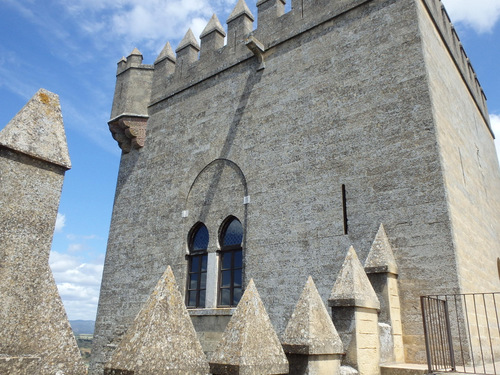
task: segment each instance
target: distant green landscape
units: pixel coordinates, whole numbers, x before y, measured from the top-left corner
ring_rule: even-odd
[[[89,365],[90,359],[93,336],[95,324],[95,321],[85,320],[70,320],[70,323],[83,359],[87,366]]]
[[[80,335],[75,335],[75,337],[83,359],[86,364],[88,365],[90,361],[91,351],[93,336],[92,334],[78,334]]]

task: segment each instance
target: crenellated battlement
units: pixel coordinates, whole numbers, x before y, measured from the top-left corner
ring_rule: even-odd
[[[118,61],[117,66],[117,76],[132,68],[141,69],[145,69],[149,70],[153,68],[153,65],[142,64],[143,56],[141,52],[136,48],[134,49],[127,58],[123,57]]]
[[[142,64],[143,55],[135,48],[127,58],[122,58],[118,63],[117,76],[131,69],[155,70],[149,106],[151,106],[193,85],[257,55],[258,68],[262,68],[265,57],[272,48],[289,39],[325,22],[331,20],[367,3],[373,3],[375,0],[343,0],[339,1],[315,0],[292,0],[292,10],[285,13],[285,0],[259,0],[256,5],[258,10],[257,19],[258,27],[254,29],[254,17],[244,0],[239,0],[226,22],[227,26],[227,34],[215,13],[200,36],[201,47],[190,29],[173,53],[169,42],[159,55],[153,65]],[[440,0],[422,0],[451,55],[479,109],[489,126],[486,98],[472,66],[445,9]],[[260,49],[252,48],[252,43],[246,43],[249,37],[264,48]],[[223,40],[227,35],[226,44]]]
[[[372,0],[356,0],[329,2],[325,0],[292,2],[293,9],[285,14],[285,2],[281,0],[259,0],[257,4],[258,14],[258,27],[254,29],[254,17],[244,0],[239,0],[226,22],[227,26],[227,41],[224,45],[225,31],[216,15],[213,15],[200,36],[201,46],[198,45],[191,31],[187,33],[176,49],[177,61],[171,55],[168,72],[163,71],[155,75],[150,105],[153,105],[193,85],[257,55],[256,63],[256,69],[262,68],[267,51],[289,39],[333,18],[340,16],[348,11]],[[159,61],[163,61],[163,50],[155,61],[155,71]],[[254,49],[255,44],[260,47]]]
[[[480,111],[491,132],[492,132],[486,102],[486,97],[472,65],[465,51],[458,35],[441,0],[423,0],[424,5],[432,18],[434,23],[454,62],[461,74],[463,79],[467,86],[469,91]]]

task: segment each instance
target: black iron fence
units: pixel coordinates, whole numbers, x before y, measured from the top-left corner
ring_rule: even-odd
[[[483,374],[500,374],[500,319],[497,307],[500,308],[500,293],[478,293],[474,294],[458,294],[421,296],[421,304],[429,372],[445,372],[443,371]]]

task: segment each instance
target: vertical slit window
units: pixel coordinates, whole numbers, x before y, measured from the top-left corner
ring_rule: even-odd
[[[346,189],[344,184],[342,184],[342,200],[343,220],[343,226],[344,234],[347,235],[348,233],[348,223],[347,212],[346,193]]]

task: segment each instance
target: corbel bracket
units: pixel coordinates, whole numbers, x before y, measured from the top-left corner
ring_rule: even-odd
[[[260,63],[258,69],[257,67],[257,71],[261,70],[265,68],[264,54],[265,50],[264,45],[253,36],[249,36],[245,41],[245,44],[254,54],[258,59],[259,63]]]
[[[148,118],[147,116],[121,115],[109,121],[108,125],[113,137],[118,143],[123,152],[126,153],[130,152],[132,148],[137,149],[142,148],[144,145],[146,134],[146,127]]]

